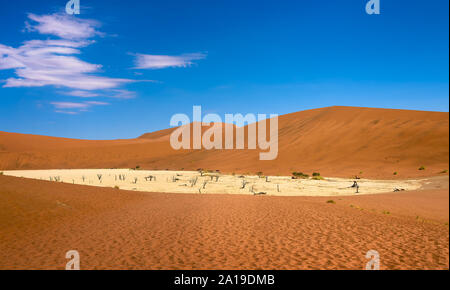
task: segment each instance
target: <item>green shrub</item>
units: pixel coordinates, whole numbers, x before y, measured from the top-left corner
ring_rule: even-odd
[[[320,176],[315,176],[311,179],[316,180],[324,180],[324,177]]]
[[[443,170],[443,171],[439,173],[444,174],[448,173],[448,170]],[[0,175],[1,175],[1,174],[0,173]]]
[[[263,177],[263,172],[257,172],[256,175],[261,178]]]
[[[398,175],[398,172],[394,172],[393,175]]]
[[[114,189],[120,190],[118,189],[120,189],[120,187],[116,185],[115,187],[114,185]]]
[[[426,167],[425,166],[421,166],[418,170],[422,171],[426,170]]]
[[[335,204],[337,203],[333,200],[329,200],[328,199],[327,204]]]
[[[0,172],[0,176],[3,175],[5,174],[2,172]]]
[[[301,172],[293,172],[292,175],[296,178],[305,178],[303,179],[309,178],[309,175],[305,174]]]
[[[317,177],[321,176],[321,174],[316,172],[315,171],[312,175],[313,177]]]

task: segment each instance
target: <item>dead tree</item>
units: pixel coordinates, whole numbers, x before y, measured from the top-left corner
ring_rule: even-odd
[[[195,186],[198,180],[198,177],[194,177],[196,178],[191,178],[189,182],[190,182],[191,187]]]
[[[265,192],[254,192],[252,193],[256,196],[261,195],[267,195],[267,193]]]
[[[152,175],[145,177],[146,182],[147,181],[151,181],[155,180],[156,182],[156,177],[154,176],[150,176]]]
[[[254,193],[252,194],[256,196],[263,195],[267,195],[267,192],[256,192],[254,186],[255,185],[252,185],[249,191],[252,193]]]
[[[245,189],[246,185],[250,183],[244,180],[242,180],[242,185],[241,189]]]
[[[101,184],[102,182],[102,174],[97,174],[98,179]]]
[[[354,181],[354,184],[350,187],[355,188],[356,188],[356,193],[359,193],[359,187],[360,187],[357,181]]]

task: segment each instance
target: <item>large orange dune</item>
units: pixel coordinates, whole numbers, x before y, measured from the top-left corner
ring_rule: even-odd
[[[308,269],[363,269],[368,261],[365,256],[370,249],[380,253],[381,269],[449,269],[449,234],[448,221],[449,203],[448,178],[443,184],[446,188],[401,193],[335,198],[335,204],[327,203],[328,197],[264,197],[224,195],[190,195],[134,192],[0,176],[0,269],[64,269],[68,260],[64,257],[67,251],[76,250],[80,253],[81,269]]]
[[[149,169],[195,170],[201,168],[231,173],[251,173],[262,172],[274,175],[288,175],[295,171],[310,173],[314,171],[321,172],[324,176],[347,177],[357,175],[369,178],[405,178],[440,175],[449,168],[449,114],[444,112],[432,112],[401,110],[347,107],[330,107],[287,114],[279,117],[279,150],[278,159],[271,161],[259,161],[259,150],[173,150],[168,140],[173,129],[169,129],[147,134],[135,139],[104,141],[89,141],[0,132],[0,170],[31,169],[106,168],[130,168],[138,165],[142,168]],[[427,170],[417,170],[422,166]]]

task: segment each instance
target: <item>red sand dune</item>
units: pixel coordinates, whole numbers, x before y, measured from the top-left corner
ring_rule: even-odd
[[[0,269],[65,269],[65,253],[70,250],[80,251],[82,269],[363,269],[366,263],[365,253],[373,249],[380,253],[381,269],[449,269],[449,195],[448,188],[395,194],[335,198],[336,205],[327,203],[328,198],[296,197],[270,197],[207,195],[188,195],[133,192],[0,176]]]
[[[301,171],[307,173],[318,171],[326,176],[347,177],[362,173],[363,177],[378,178],[394,178],[393,172],[398,172],[397,178],[437,175],[449,167],[449,113],[343,107],[330,107],[279,116],[279,155],[275,161],[259,161],[259,151],[251,150],[221,150],[217,151],[195,150],[184,150],[176,151],[170,148],[169,139],[172,128],[144,135],[138,139],[106,141],[88,141],[0,132],[0,169],[6,170],[21,169],[108,168],[130,168],[138,165],[146,169],[196,170],[200,168],[240,173],[253,173],[261,171],[267,174],[277,174],[288,175],[295,171]],[[419,166],[425,166],[427,170],[419,171]]]
[[[138,165],[146,169],[194,170],[201,168],[231,173],[254,173],[262,171],[266,174],[290,175],[294,171],[309,173],[317,171],[326,176],[347,177],[357,175],[370,178],[403,178],[438,175],[449,167],[449,113],[345,107],[329,107],[279,116],[279,155],[275,161],[259,161],[259,151],[251,150],[184,150],[176,151],[170,148],[169,139],[172,129],[146,134],[138,139],[106,141],[87,141],[0,132],[0,170],[25,169],[105,168],[130,168]],[[417,169],[424,165],[427,169],[421,172]],[[395,171],[398,175],[392,176]]]

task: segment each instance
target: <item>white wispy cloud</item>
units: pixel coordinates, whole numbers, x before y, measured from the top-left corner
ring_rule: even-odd
[[[110,104],[106,102],[92,101],[87,101],[85,102],[51,102],[50,104],[55,108],[55,112],[58,113],[74,115],[83,112],[87,111],[90,108],[94,106],[105,106]]]
[[[160,69],[172,67],[186,67],[190,66],[194,64],[193,60],[200,60],[206,58],[206,54],[202,53],[191,53],[189,54],[184,54],[175,56],[165,55],[156,55],[140,54],[136,54],[135,65],[135,69]]]
[[[81,54],[80,49],[94,43],[90,38],[100,34],[95,28],[100,25],[95,21],[81,19],[68,15],[56,14],[40,16],[29,13],[28,18],[38,23],[34,25],[27,23],[27,29],[41,33],[54,35],[62,38],[54,40],[33,40],[24,42],[22,46],[15,48],[0,44],[0,69],[14,69],[16,76],[6,80],[4,87],[37,87],[48,86],[65,87],[78,90],[96,90],[116,88],[132,81],[127,79],[112,78],[96,75],[103,66],[86,62],[77,57]]]
[[[95,91],[76,90],[70,91],[63,91],[59,93],[68,96],[83,98],[91,98],[100,97],[104,98],[125,99],[132,99],[136,97],[136,93],[135,92],[123,89],[109,89],[111,90]]]
[[[36,31],[42,34],[54,35],[64,39],[74,40],[91,38],[98,35],[104,35],[96,29],[101,26],[99,22],[92,20],[81,19],[64,14],[59,14],[43,15],[41,16],[29,13],[27,17],[35,23],[26,22],[26,30],[31,31]]]
[[[84,103],[66,102],[51,102],[52,105],[57,109],[80,109],[89,107],[89,105]]]
[[[132,99],[136,97],[136,93],[131,91],[125,90],[111,90],[110,94],[104,96],[117,99]]]
[[[91,92],[90,91],[74,90],[75,91],[63,92],[61,93],[68,96],[70,96],[84,98],[90,98],[97,97],[101,96],[97,93]]]
[[[75,115],[79,114],[79,112],[71,111],[56,110],[53,112],[57,113],[71,115]]]

